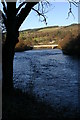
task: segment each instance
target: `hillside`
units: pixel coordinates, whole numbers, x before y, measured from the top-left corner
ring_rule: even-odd
[[[76,38],[79,32],[79,30],[80,24],[72,24],[68,26],[53,26],[42,28],[34,29],[30,29],[22,31],[19,32],[19,42],[16,46],[15,50],[18,51],[31,49],[33,48],[28,46],[41,45],[49,45],[58,44],[59,46],[59,48],[63,49],[64,46],[72,40],[70,39]]]
[[[53,44],[58,44],[59,41],[63,39],[67,36],[77,36],[78,32],[78,24],[73,24],[69,26],[62,26],[64,27],[58,26],[54,26],[48,27],[37,29],[33,29],[22,31],[20,33],[19,39],[20,41],[24,41],[25,43],[26,44],[30,46],[41,44],[51,44],[55,43]]]

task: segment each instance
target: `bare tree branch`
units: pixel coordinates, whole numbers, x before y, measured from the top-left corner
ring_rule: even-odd
[[[27,2],[26,6],[23,8],[22,8],[20,12],[17,16],[17,29],[19,29],[19,28],[28,15],[30,12],[33,6],[34,6],[39,2]]]
[[[23,6],[24,4],[25,6],[26,2],[23,2],[23,4],[22,2],[16,10],[16,15],[19,11]]]
[[[39,11],[33,8],[31,9],[35,11],[36,11],[38,15],[43,17],[43,20],[46,24],[47,26],[46,18],[44,14],[39,12]]]
[[[68,1],[70,5],[68,15],[67,20],[69,17],[71,13],[75,20],[75,17],[72,11],[72,4],[77,7],[79,6],[79,4],[80,0],[79,2],[77,2],[74,0],[68,0]]]
[[[72,11],[72,4],[74,4],[76,6],[74,3],[75,2],[72,2],[69,0],[68,1],[70,5],[68,15],[67,20],[69,17],[71,13],[75,20],[75,17]]]
[[[45,14],[49,11],[46,9],[49,9],[47,8],[51,6],[50,2],[47,1],[47,0],[43,0],[38,3],[38,7],[36,9],[34,8],[31,9],[34,10],[38,15],[38,16],[43,18],[43,20],[40,19],[41,23],[42,22],[44,21],[46,24],[47,25],[46,19],[46,15]]]
[[[7,19],[2,11],[3,24],[5,25],[6,29],[7,27]]]
[[[7,17],[7,9],[4,2],[2,2],[4,12]]]
[[[37,9],[40,13],[44,14],[48,12],[47,10],[49,6],[50,7],[51,4],[46,0],[41,1],[38,5],[38,9]]]
[[[72,4],[73,4],[77,7],[78,7],[78,3],[80,3],[75,1],[75,0],[72,0]]]

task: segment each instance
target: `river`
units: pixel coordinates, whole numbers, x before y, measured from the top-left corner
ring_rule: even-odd
[[[67,55],[63,55],[62,51],[58,49],[50,49],[46,50],[34,50],[22,52],[15,53],[14,62],[14,86],[23,90],[33,94],[40,100],[48,102],[48,104],[52,106],[52,107],[56,107],[56,109],[64,109],[68,108],[65,114],[67,114],[67,113],[71,115],[72,113],[72,111],[79,112],[80,106],[80,83],[79,78],[80,62],[79,58],[71,57]]]

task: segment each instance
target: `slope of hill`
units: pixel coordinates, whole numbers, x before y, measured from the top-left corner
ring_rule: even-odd
[[[21,30],[19,40],[22,41],[26,42],[24,43],[30,46],[42,44],[53,44],[53,40],[54,42],[54,44],[58,44],[59,41],[63,39],[67,36],[77,36],[78,32],[78,24],[73,24],[73,25],[60,27],[58,26],[53,26],[44,28],[36,29],[22,31]]]
[[[59,48],[63,49],[65,45],[75,38],[76,38],[79,33],[79,30],[80,24],[72,24],[68,26],[51,26],[43,28],[34,29],[30,29],[22,31],[19,32],[19,42],[16,46],[15,51],[22,51],[32,49],[32,46],[37,45],[49,45],[58,44],[59,46]]]

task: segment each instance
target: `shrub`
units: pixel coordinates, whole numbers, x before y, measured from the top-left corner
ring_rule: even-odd
[[[33,49],[33,47],[28,46],[25,41],[22,40],[21,39],[17,45],[16,44],[15,51],[18,52],[29,50]]]
[[[64,44],[66,45],[62,47],[63,53],[73,55],[80,55],[80,34],[78,34],[78,36],[74,38],[73,38],[66,44]]]

